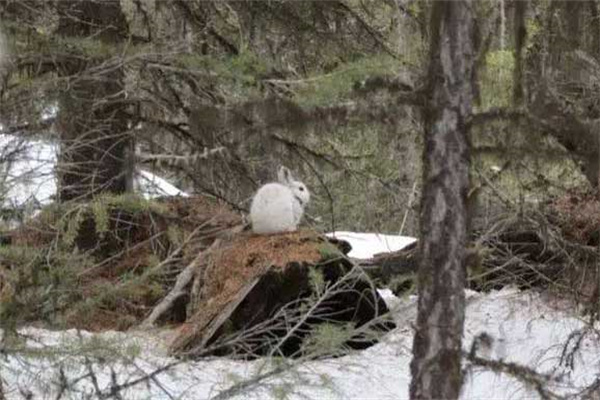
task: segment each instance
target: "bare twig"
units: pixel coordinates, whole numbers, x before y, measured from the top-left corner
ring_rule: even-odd
[[[219,245],[220,240],[216,239],[210,247],[196,256],[192,262],[178,275],[175,285],[167,295],[154,308],[148,317],[140,324],[140,328],[145,329],[150,329],[162,315],[171,308],[176,300],[185,294],[185,287],[190,283],[194,276],[198,266],[206,256],[210,252]]]
[[[398,234],[401,235],[403,234],[405,226],[408,216],[409,212],[411,211],[415,201],[416,197],[417,180],[415,180],[413,184],[412,188],[403,218],[400,229]]]
[[[515,378],[526,386],[532,388],[540,395],[542,399],[548,400],[553,399],[563,399],[564,397],[548,389],[548,384],[553,379],[548,375],[541,374],[531,368],[511,362],[506,362],[498,360],[490,360],[468,353],[464,353],[465,358],[472,364],[467,368],[482,367],[491,370],[497,373],[505,374]]]

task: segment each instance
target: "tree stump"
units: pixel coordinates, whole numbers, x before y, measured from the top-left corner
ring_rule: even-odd
[[[311,232],[302,231],[275,235],[239,234],[210,253],[197,271],[187,323],[183,326],[172,344],[171,351],[177,355],[195,357],[214,355],[230,355],[248,358],[268,355],[299,356],[315,349],[315,333],[321,327],[333,327],[332,331],[343,332],[341,346],[362,349],[377,343],[377,333],[387,332],[396,326],[385,315],[389,310],[368,277],[346,257],[343,252],[326,238]],[[320,349],[323,355],[329,351],[338,351],[333,349]]]

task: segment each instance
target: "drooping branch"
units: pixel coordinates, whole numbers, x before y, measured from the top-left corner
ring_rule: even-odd
[[[343,1],[337,1],[338,6],[346,12],[357,21],[360,26],[364,29],[376,44],[380,47],[387,53],[398,60],[399,56],[387,45],[383,39],[381,34],[375,30],[362,18]]]
[[[136,153],[136,159],[142,163],[154,163],[161,167],[162,164],[175,165],[188,165],[196,163],[200,160],[204,160],[216,155],[221,154],[226,151],[225,147],[220,146],[215,148],[209,149],[205,147],[203,151],[186,155],[166,154],[153,154],[142,152]]]
[[[219,33],[205,21],[197,10],[193,10],[190,6],[191,2],[177,0],[173,3],[182,11],[184,18],[192,24],[199,31],[207,32],[215,41],[229,53],[233,55],[238,55],[240,50],[229,40]]]
[[[481,125],[496,120],[502,120],[510,122],[519,121],[524,121],[531,127],[551,136],[568,151],[571,157],[578,165],[592,186],[598,186],[598,139],[595,133],[597,129],[594,123],[582,120],[573,113],[566,110],[549,90],[539,91],[538,93],[538,99],[542,104],[533,109],[519,108],[515,109],[507,108],[499,108],[480,113],[474,114],[470,122],[471,125]]]
[[[527,387],[531,388],[537,392],[542,399],[553,400],[563,399],[563,397],[552,391],[547,388],[547,384],[552,379],[547,375],[543,375],[528,367],[514,362],[510,362],[499,360],[492,360],[473,355],[467,355],[467,359],[471,365],[468,367],[472,368],[477,367],[492,371],[498,374],[504,374],[516,379]]]
[[[382,123],[395,121],[399,119],[397,111],[398,107],[403,105],[414,106],[420,106],[424,104],[425,95],[419,90],[397,92],[386,102],[374,105],[365,101],[351,101],[325,106],[318,106],[306,109],[299,106],[291,100],[283,98],[269,98],[262,100],[246,102],[226,108],[203,106],[191,110],[190,117],[192,127],[198,128],[198,124],[205,124],[204,118],[209,114],[215,114],[208,123],[215,127],[227,125],[236,128],[246,128],[258,127],[265,131],[271,131],[275,129],[286,129],[292,131],[305,131],[318,124],[342,126],[357,123]],[[375,90],[373,87],[365,90]]]

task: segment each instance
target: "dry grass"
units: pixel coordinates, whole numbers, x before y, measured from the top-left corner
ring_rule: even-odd
[[[565,195],[554,200],[551,206],[551,210],[556,219],[556,223],[561,229],[566,239],[582,244],[598,244],[598,231],[600,227],[600,201],[597,193],[591,192],[573,191]]]

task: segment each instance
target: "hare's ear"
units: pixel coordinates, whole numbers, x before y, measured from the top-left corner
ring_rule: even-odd
[[[284,166],[279,167],[278,175],[278,179],[280,183],[287,184],[292,183],[293,179],[292,175],[289,169]]]

